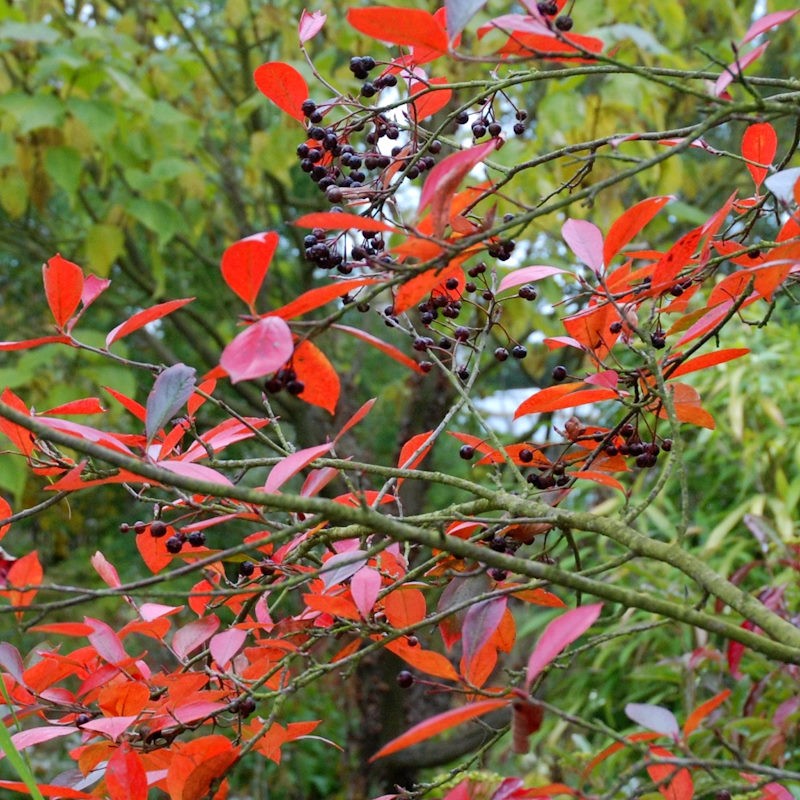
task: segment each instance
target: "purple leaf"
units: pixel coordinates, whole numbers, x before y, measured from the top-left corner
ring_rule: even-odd
[[[470,663],[494,633],[500,623],[506,609],[507,601],[506,597],[497,597],[474,604],[469,608],[463,622],[462,631],[463,653],[466,662]]]
[[[598,227],[592,223],[585,220],[573,219],[568,219],[562,227],[562,236],[577,258],[596,272],[601,272],[603,267],[603,252],[604,246],[602,233]]]
[[[451,43],[464,29],[472,17],[486,4],[487,0],[445,0],[446,16],[446,27],[449,39]]]
[[[234,338],[223,351],[220,361],[221,365],[230,376],[233,383],[246,380],[263,377],[279,369],[291,356],[294,349],[291,332],[287,323],[279,317],[271,316],[262,319],[250,326]]]
[[[159,374],[147,399],[146,408],[145,430],[148,442],[152,440],[156,434],[183,406],[194,392],[196,371],[182,363],[178,363],[167,368]]]
[[[12,645],[5,642],[0,642],[0,667],[18,683],[24,686],[25,684],[23,675],[24,671],[24,667],[19,651]]]
[[[332,449],[333,443],[326,444],[302,449],[286,457],[273,467],[268,476],[263,490],[268,493],[275,493],[284,483],[317,458]]]
[[[540,637],[529,659],[528,664],[526,682],[526,690],[533,681],[553,660],[563,649],[583,634],[597,619],[602,608],[602,603],[571,609],[549,623]]]
[[[792,18],[800,9],[792,9],[794,10],[780,11],[765,15],[752,24],[739,44],[745,44],[770,28],[781,24]]]
[[[172,648],[179,659],[183,659],[190,653],[202,646],[218,630],[220,623],[219,617],[211,615],[189,623],[174,633],[172,641]]]
[[[354,576],[366,564],[367,556],[365,552],[359,549],[355,549],[339,553],[328,559],[320,570],[320,574],[326,590]]]
[[[225,669],[233,657],[242,647],[247,637],[247,631],[238,628],[234,628],[215,635],[211,639],[209,648],[212,657],[222,669]]]
[[[566,273],[566,270],[549,266],[540,266],[536,265],[516,269],[503,277],[498,288],[498,292],[524,284],[531,283],[556,274]]]
[[[363,619],[367,619],[373,608],[381,587],[382,578],[376,570],[364,567],[353,575],[351,580],[350,589],[353,600]]]
[[[673,713],[666,708],[656,705],[648,704],[628,703],[625,707],[625,714],[633,721],[649,730],[669,736],[676,740],[680,738],[680,727]]]

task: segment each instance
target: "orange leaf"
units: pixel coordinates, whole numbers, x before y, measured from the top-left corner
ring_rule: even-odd
[[[305,339],[295,349],[292,358],[292,366],[296,373],[298,379],[304,384],[305,388],[299,396],[301,400],[324,409],[333,415],[340,395],[340,383],[338,375],[325,354],[310,341]]]
[[[447,106],[452,96],[452,89],[436,89],[421,96],[409,103],[412,108],[410,117],[419,121],[433,115]],[[410,94],[416,94],[428,88],[424,83],[417,81],[411,81],[409,88]],[[448,83],[448,78],[433,78],[428,81],[430,87]]]
[[[747,348],[732,348],[716,351],[693,358],[686,361],[671,372],[667,369],[667,374],[669,378],[675,378],[696,371],[700,370],[744,356],[751,351]]]
[[[7,574],[6,578],[8,587],[38,587],[42,582],[43,572],[39,559],[37,551],[32,551],[14,561]],[[30,604],[38,592],[38,588],[30,588],[22,591],[17,588],[12,588],[8,593],[11,605],[18,606],[26,606]],[[17,619],[21,619],[24,612],[20,610],[15,612]]]
[[[294,221],[294,226],[309,228],[320,228],[324,230],[351,230],[386,232],[395,232],[396,229],[380,220],[346,212],[313,212],[305,215]]]
[[[166,781],[170,800],[204,800],[208,794],[213,781],[224,776],[237,758],[238,750],[226,737],[216,734],[203,737],[182,745],[176,749],[168,769]]]
[[[685,737],[689,736],[693,731],[697,729],[701,722],[728,698],[731,694],[731,690],[724,690],[709,700],[699,706],[693,710],[687,719],[683,727]]]
[[[300,316],[346,294],[352,290],[367,285],[371,285],[378,282],[376,278],[358,278],[318,287],[309,290],[280,308],[270,311],[267,316],[276,316],[286,320]]]
[[[463,270],[459,264],[454,264],[442,269],[436,268],[424,271],[407,281],[398,289],[393,302],[393,309],[395,314],[401,314],[413,305],[417,303],[431,292],[437,289],[443,294],[450,294],[443,285],[449,278],[454,277],[463,284]]]
[[[300,122],[304,122],[305,118],[301,108],[303,101],[309,98],[309,90],[306,82],[302,75],[292,66],[283,62],[268,62],[255,69],[254,78],[257,88],[278,107]]]
[[[607,268],[613,259],[654,217],[667,202],[674,198],[670,196],[660,196],[641,201],[625,211],[612,225],[605,239],[603,251],[603,259]]]
[[[448,711],[430,718],[414,726],[405,733],[389,742],[377,751],[369,760],[371,762],[419,743],[462,723],[500,708],[508,704],[508,700],[504,699],[482,701]]]
[[[347,13],[348,22],[361,33],[380,41],[409,46],[419,46],[444,54],[448,49],[448,36],[442,24],[430,13],[421,9],[380,6],[373,6],[364,8],[351,8]]]
[[[575,391],[570,391],[576,387],[586,385],[582,382],[578,382],[554,386],[541,390],[524,401],[517,409],[514,415],[515,419],[527,414],[548,412],[566,408],[572,408],[609,399],[615,399],[620,397],[615,390],[607,388],[594,388]]]
[[[414,586],[403,586],[389,593],[384,599],[384,612],[389,623],[396,628],[405,628],[416,624],[424,620],[427,612],[427,605],[423,593]]]
[[[629,742],[651,741],[660,737],[661,733],[651,732],[642,732],[631,735],[623,742],[616,742],[603,750],[590,760],[584,769],[581,775],[581,780],[585,780],[595,767],[614,754],[625,748]]]
[[[142,711],[149,700],[149,690],[145,684],[133,681],[127,681],[121,684],[109,684],[101,690],[97,700],[99,707],[105,716],[122,716],[137,715]]]
[[[386,354],[399,363],[417,372],[422,372],[418,363],[400,351],[398,348],[371,334],[358,328],[344,325],[335,324],[330,327],[340,330],[356,337],[367,343]]]
[[[430,675],[448,680],[458,681],[459,677],[449,660],[441,654],[431,650],[427,650],[418,645],[414,646],[408,644],[407,639],[404,637],[385,644],[386,649],[393,653],[420,671]]]
[[[78,307],[83,290],[84,276],[80,267],[57,254],[43,266],[43,276],[45,292],[48,304],[58,327],[63,328],[65,324],[72,316]]]

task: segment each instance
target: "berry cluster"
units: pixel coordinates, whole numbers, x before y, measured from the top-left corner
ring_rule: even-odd
[[[294,396],[300,395],[305,390],[305,385],[302,381],[298,380],[295,370],[288,366],[280,369],[270,378],[266,380],[264,385],[265,391],[271,394],[275,394],[283,390]]]
[[[474,140],[480,139],[488,134],[492,138],[497,138],[501,136],[503,129],[502,124],[495,118],[493,108],[493,99],[490,99],[481,109],[478,117],[471,122],[471,129]],[[513,126],[514,135],[522,135],[526,129],[525,121],[528,115],[524,109],[518,109],[515,114],[515,122]],[[461,111],[454,118],[454,122],[457,127],[467,124],[471,120],[468,111]]]
[[[188,534],[173,529],[162,520],[157,519],[149,523],[138,521],[131,525],[124,523],[120,524],[119,529],[123,534],[132,530],[137,535],[144,534],[147,530],[153,538],[162,538],[172,531],[165,543],[167,551],[173,554],[179,553],[186,542],[193,547],[201,547],[205,545],[206,539],[204,531],[193,531]]]
[[[573,21],[572,17],[566,14],[558,16],[558,6],[556,0],[544,0],[546,1],[537,3],[537,9],[549,24],[550,20],[547,18],[556,17],[554,24],[557,30],[564,32],[571,30],[573,26]]]

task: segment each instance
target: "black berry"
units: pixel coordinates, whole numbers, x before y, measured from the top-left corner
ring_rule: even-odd
[[[565,32],[571,30],[573,26],[573,19],[568,15],[561,15],[556,18],[555,22],[555,26],[559,31]]]
[[[167,526],[162,520],[156,520],[151,523],[150,528],[150,534],[156,538],[160,538],[164,536],[167,532]]]
[[[526,358],[527,354],[527,350],[524,346],[520,345],[515,345],[512,349],[511,353],[514,358],[518,359],[522,359]]]
[[[472,459],[475,453],[475,449],[472,445],[465,444],[460,448],[459,455],[463,460],[468,460]]]
[[[169,553],[176,554],[180,552],[183,546],[184,541],[183,538],[177,535],[175,535],[168,538],[165,544],[166,548]]]
[[[504,347],[497,347],[494,352],[494,358],[499,361],[503,362],[507,360],[509,356],[508,350]]]
[[[552,372],[552,379],[558,382],[562,381],[566,378],[568,373],[566,367],[559,365],[554,368]]]
[[[250,577],[254,573],[255,569],[255,564],[251,561],[243,561],[239,566],[238,571],[241,576],[246,577]]]
[[[206,540],[205,533],[202,531],[193,531],[188,535],[187,539],[189,543],[192,547],[199,547],[204,545]]]
[[[403,670],[397,673],[396,679],[397,685],[401,688],[406,689],[413,685],[414,681],[414,676],[409,670]]]

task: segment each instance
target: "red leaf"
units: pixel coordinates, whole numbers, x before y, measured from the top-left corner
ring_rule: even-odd
[[[303,9],[298,27],[298,31],[300,43],[303,44],[315,36],[320,31],[327,19],[327,15],[320,11],[316,11],[309,14],[305,9]]]
[[[110,387],[106,386],[102,388],[110,394],[127,410],[143,423],[146,416],[146,411],[143,405]]]
[[[449,220],[450,203],[460,183],[474,167],[498,146],[499,139],[491,139],[486,142],[450,155],[438,163],[430,172],[421,191],[418,214],[430,205],[433,222],[433,232],[437,237],[442,234]],[[403,17],[409,9],[402,12]]]
[[[742,142],[742,156],[749,161],[746,165],[758,190],[768,172],[768,168],[772,163],[777,150],[777,135],[772,125],[765,122],[749,125],[744,134]]]
[[[672,200],[672,196],[660,196],[647,199],[638,203],[624,212],[612,225],[605,240],[603,252],[604,263],[607,267],[616,255],[649,223],[665,204]]]
[[[431,437],[432,431],[428,431],[413,436],[407,440],[401,449],[398,459],[398,467],[402,469],[415,469],[419,464],[427,455],[433,444]]]
[[[295,226],[310,228],[320,228],[324,230],[352,230],[386,232],[395,232],[396,229],[380,220],[345,212],[314,212],[303,216],[293,222]]]
[[[745,69],[762,55],[768,46],[770,42],[765,42],[745,55],[738,58],[726,67],[715,83],[713,89],[714,96],[719,97],[723,96],[726,92],[727,88],[741,73]]]
[[[485,700],[448,711],[430,718],[416,725],[400,736],[394,739],[379,749],[369,760],[371,762],[419,743],[476,717],[480,716],[507,705],[509,700],[503,699]]]
[[[42,584],[43,572],[37,551],[34,550],[15,560],[8,571],[6,578],[9,587],[13,587],[9,593],[9,598],[12,605],[17,606],[27,606],[32,602],[38,592],[38,587]],[[22,616],[24,611],[16,611],[15,615],[19,620]],[[21,591],[22,587],[34,587]]]
[[[8,437],[19,451],[29,457],[33,452],[33,438],[31,433],[23,427],[11,422],[4,417],[0,416],[0,431]],[[9,389],[5,388],[0,396],[0,401],[13,409],[27,416],[30,416],[29,409],[21,399]]]
[[[599,274],[603,268],[603,255],[604,249],[602,233],[598,227],[589,221],[577,219],[568,219],[563,225],[561,230],[562,236],[570,248],[578,259]]]
[[[591,470],[581,470],[570,474],[571,478],[589,480],[599,484],[625,492],[625,488],[621,482],[615,478],[605,473]]]
[[[96,800],[96,795],[58,785],[42,784],[37,784],[37,788],[40,793],[46,797],[51,797],[66,800]],[[30,797],[30,790],[26,783],[4,780],[0,780],[0,788],[6,789],[24,794]]]
[[[83,271],[78,265],[63,258],[58,253],[43,266],[43,276],[45,292],[48,304],[58,327],[63,328],[68,320],[72,317],[80,302],[83,289],[84,279]]]
[[[770,28],[784,23],[790,19],[800,11],[800,9],[794,9],[792,10],[782,11],[766,14],[753,23],[739,44],[745,44],[758,36]]]
[[[548,412],[566,408],[572,408],[609,399],[615,399],[620,396],[615,390],[607,388],[595,388],[573,391],[577,387],[586,385],[582,382],[574,382],[555,386],[541,390],[524,401],[517,409],[514,415],[515,419],[528,414]]]
[[[205,446],[195,441],[179,458],[183,461],[192,461],[208,457],[208,450],[217,453],[234,443],[250,438],[256,435],[255,431],[269,424],[269,420],[264,418],[250,417],[244,417],[242,420],[231,418],[225,420],[200,436],[200,440]]]
[[[657,790],[668,800],[691,800],[694,794],[694,788],[692,778],[687,768],[681,769],[674,765],[666,764],[661,765],[653,764],[647,766],[647,772],[651,779],[659,785]],[[650,746],[651,755],[661,758],[675,758],[671,752],[661,747]]]
[[[330,451],[334,443],[328,443],[299,450],[284,458],[271,469],[264,486],[264,491],[268,493],[276,493],[281,486],[288,480],[307,466],[317,458]]]
[[[564,274],[568,271],[550,266],[537,266],[519,267],[507,274],[502,278],[498,287],[498,293],[511,288],[524,284],[532,283],[541,279],[557,274]]]
[[[49,409],[41,413],[48,415],[59,414],[64,415],[82,415],[104,413],[106,409],[101,406],[99,398],[89,397],[68,402]]]
[[[223,278],[231,290],[245,302],[252,310],[259,291],[268,270],[279,241],[279,235],[274,232],[264,232],[252,235],[233,244],[224,251],[221,262],[221,269]]]
[[[354,336],[383,352],[399,363],[417,372],[422,372],[418,363],[403,353],[394,346],[375,336],[365,331],[349,326],[336,324],[331,327]]]
[[[535,647],[528,661],[526,680],[526,688],[529,687],[542,670],[552,662],[564,648],[581,636],[586,630],[592,626],[598,617],[602,608],[602,603],[579,607],[566,612],[549,623],[539,638]]]
[[[73,636],[87,636],[92,633],[94,629],[90,626],[84,623],[68,622],[62,623],[55,623],[33,626],[30,630],[58,635]]]
[[[412,120],[420,121],[435,114],[447,106],[452,97],[452,90],[448,88],[430,91],[409,103],[411,107],[410,116]],[[418,81],[411,81],[409,91],[413,95],[432,87],[450,82],[446,78],[433,78],[428,81],[428,85]]]
[[[52,335],[50,336],[40,337],[32,339],[13,341],[6,341],[0,342],[0,351],[11,351],[29,349],[44,345],[57,343],[62,344],[71,344],[72,340],[68,336],[60,335]]]
[[[287,304],[269,313],[265,316],[276,316],[286,320],[300,316],[346,294],[352,290],[367,285],[371,285],[379,282],[374,278],[357,278],[310,289]]]
[[[334,415],[340,394],[340,381],[337,373],[324,353],[309,340],[304,340],[296,347],[292,359],[292,366],[296,373],[297,379],[303,383],[305,388],[298,397],[305,402],[322,408]]]
[[[127,742],[123,742],[121,746],[115,750],[107,764],[105,777],[106,785],[111,800],[147,800],[148,790],[147,776],[140,757],[136,751]]]
[[[202,800],[208,796],[213,782],[224,777],[237,758],[238,748],[226,737],[220,734],[214,734],[196,739],[190,742],[173,746],[166,779],[167,790],[171,800]],[[215,794],[214,798],[228,795],[223,786],[223,794]]]
[[[136,313],[127,320],[116,327],[107,335],[105,342],[107,348],[116,341],[143,327],[149,323],[164,317],[185,305],[192,302],[194,298],[184,298],[161,303]]]
[[[278,317],[264,317],[236,336],[224,349],[220,359],[220,364],[229,374],[233,383],[263,377],[281,368],[291,356],[294,348],[291,332],[286,322]]]
[[[13,515],[13,510],[7,501],[0,495],[0,520],[8,519]],[[11,523],[7,521],[7,523],[0,525],[0,540],[4,537],[10,528]]]
[[[443,54],[448,51],[448,37],[444,28],[432,14],[421,9],[380,6],[363,8],[350,8],[347,13],[348,22],[360,32],[377,40],[400,45],[423,47]]]
[[[333,440],[336,442],[349,430],[361,421],[370,411],[378,398],[372,398],[364,403],[348,420],[341,428]]]
[[[670,285],[682,270],[688,266],[705,232],[704,227],[700,226],[690,231],[679,239],[661,258],[657,263],[653,272],[651,282],[652,287],[661,289]]]
[[[306,120],[301,108],[303,101],[309,98],[309,90],[306,82],[302,75],[292,66],[283,62],[268,62],[258,67],[254,73],[254,78],[257,88],[269,99],[282,110],[302,123]]]
[[[732,690],[724,690],[693,710],[686,720],[683,729],[684,735],[688,736],[699,727],[700,723],[707,717],[730,696]]]
[[[674,378],[742,357],[751,351],[747,348],[731,348],[716,351],[693,358],[689,359],[672,371],[667,368],[667,374],[669,378]]]
[[[701,336],[716,327],[725,317],[729,312],[735,300],[728,300],[711,309],[693,324],[686,332],[676,344],[676,346],[680,346],[692,340]]]

